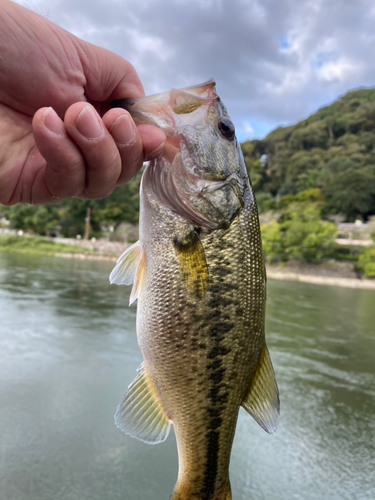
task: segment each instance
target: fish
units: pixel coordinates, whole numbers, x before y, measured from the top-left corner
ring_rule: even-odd
[[[241,406],[269,433],[276,431],[279,415],[279,395],[274,372],[265,338],[266,278],[259,221],[256,202],[234,126],[224,105],[217,94],[214,80],[202,84],[114,104],[128,110],[136,124],[153,124],[166,133],[165,151],[146,166],[142,176],[140,191],[139,241],[125,251],[118,260],[110,276],[110,283],[133,285],[129,303],[138,300],[136,326],[138,343],[143,356],[143,362],[136,377],[118,406],[115,418],[116,425],[124,432],[147,443],[155,444],[166,440],[173,423],[178,449],[179,465],[177,481],[170,500],[228,500],[232,499],[228,468],[239,411]]]

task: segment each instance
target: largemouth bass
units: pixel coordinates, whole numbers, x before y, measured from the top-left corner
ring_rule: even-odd
[[[235,136],[234,126],[215,90],[215,82],[209,81],[196,86],[120,103],[130,112],[137,124],[146,123],[155,125],[163,129],[167,137],[165,153],[147,165],[143,175],[140,191],[140,239],[120,257],[110,277],[112,284],[133,284],[130,302],[138,298],[137,321],[137,335],[144,362],[116,411],[115,422],[122,431],[148,443],[158,443],[166,439],[173,423],[178,449],[179,469],[177,482],[171,500],[231,500],[231,492],[228,469],[238,414],[241,405],[270,434],[276,429],[279,412],[279,398],[273,370],[265,340],[264,326],[266,281],[257,208],[241,150]]]

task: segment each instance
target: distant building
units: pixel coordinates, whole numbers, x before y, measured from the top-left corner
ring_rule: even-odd
[[[0,227],[3,226],[7,226],[11,223],[10,222],[1,211],[0,213]]]

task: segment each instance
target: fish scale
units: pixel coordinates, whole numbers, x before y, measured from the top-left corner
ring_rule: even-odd
[[[172,159],[159,158],[146,168],[141,185],[140,241],[120,258],[111,276],[111,281],[119,284],[134,281],[132,296],[138,298],[137,321],[137,337],[144,360],[140,373],[120,404],[116,416],[116,423],[122,430],[149,443],[165,440],[172,422],[177,440],[179,460],[179,474],[171,500],[231,500],[228,468],[239,409],[241,405],[270,433],[276,429],[279,407],[278,394],[264,334],[265,288],[266,283],[258,215],[251,187],[237,141],[220,137],[216,128],[217,119],[225,120],[224,132],[231,131],[226,111],[209,82],[191,91],[193,102],[188,106],[189,89],[184,89],[181,104],[177,104],[179,91],[173,90],[173,104],[179,111],[174,114],[166,105],[169,97],[164,94],[131,102],[127,108],[141,122],[140,116],[144,109],[150,120],[149,106],[155,111],[160,100],[160,114],[169,112],[169,118],[158,125],[175,123],[175,130],[164,129],[175,141],[180,134],[185,157],[189,152],[190,162],[184,163],[176,152]],[[189,117],[183,117],[183,126],[177,127],[183,110],[193,115],[188,135],[183,134]],[[202,120],[206,116],[204,138],[216,136],[206,148],[202,136]],[[199,176],[191,175],[191,164],[199,170]],[[194,135],[194,119],[198,124],[198,133]],[[202,96],[200,104],[196,102],[197,94]],[[215,167],[214,154],[220,155]],[[188,180],[175,176],[185,174]],[[206,106],[206,115],[200,108]],[[173,197],[166,187],[173,191]]]

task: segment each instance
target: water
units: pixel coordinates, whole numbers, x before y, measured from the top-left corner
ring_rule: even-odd
[[[166,442],[155,446],[146,445],[121,433],[114,425],[113,414],[127,386],[134,377],[141,360],[135,334],[135,307],[127,308],[129,288],[109,286],[107,277],[113,265],[105,262],[81,261],[0,254],[0,500],[168,500],[177,476],[177,453],[173,432]],[[375,292],[288,282],[271,282],[268,288],[267,317],[268,341],[280,389],[282,410],[280,425],[276,434],[270,437],[241,409],[233,450],[230,473],[234,500],[369,500],[375,497]]]

